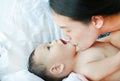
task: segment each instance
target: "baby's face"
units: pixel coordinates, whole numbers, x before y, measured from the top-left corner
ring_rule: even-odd
[[[62,40],[56,40],[51,43],[42,44],[38,46],[35,50],[34,57],[33,57],[36,62],[39,63],[40,61],[46,63],[50,65],[51,64],[59,62],[57,63],[61,62],[63,63],[66,62],[64,63],[68,62],[67,63],[71,62],[75,59],[76,55],[76,46],[69,42],[66,42]]]

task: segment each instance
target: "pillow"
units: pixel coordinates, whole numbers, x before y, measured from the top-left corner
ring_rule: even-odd
[[[57,39],[63,38],[63,36],[59,28],[55,23],[52,17],[48,3],[48,1],[46,0],[0,0],[0,80],[3,81],[41,81],[43,80],[37,77],[36,80],[35,78],[36,76],[33,75],[29,72],[27,70],[28,59],[30,54],[38,44],[48,42]]]
[[[83,80],[77,77],[75,73],[71,72],[68,77],[62,80],[63,81],[85,81],[87,80]]]
[[[21,70],[12,74],[6,75],[3,79],[2,77],[1,81],[45,81],[35,75],[25,70]]]

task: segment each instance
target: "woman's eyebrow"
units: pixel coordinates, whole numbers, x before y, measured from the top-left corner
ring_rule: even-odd
[[[60,28],[65,29],[67,27],[63,26],[60,26]]]

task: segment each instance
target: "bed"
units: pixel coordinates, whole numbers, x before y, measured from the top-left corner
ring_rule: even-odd
[[[57,26],[54,21],[52,17],[48,3],[48,0],[0,0],[0,81],[45,81],[38,77],[28,71],[27,70],[28,59],[30,54],[37,45],[43,43],[51,41],[55,39],[59,39],[64,37],[63,36],[60,29]],[[71,80],[67,80],[65,81],[69,81]],[[78,81],[80,81],[79,79]]]

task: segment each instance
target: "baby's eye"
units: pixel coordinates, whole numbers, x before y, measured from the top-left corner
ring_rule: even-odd
[[[47,46],[47,49],[50,50],[50,46]]]

